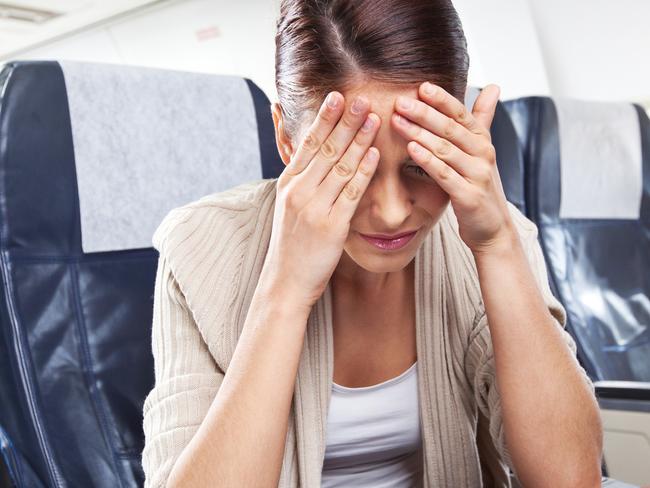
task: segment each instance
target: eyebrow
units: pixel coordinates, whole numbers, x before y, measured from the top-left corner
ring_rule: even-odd
[[[408,156],[407,157],[400,161],[399,164],[399,165],[403,165],[410,162],[415,162],[412,157]]]

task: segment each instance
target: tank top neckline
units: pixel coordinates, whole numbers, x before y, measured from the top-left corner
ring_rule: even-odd
[[[397,376],[376,384],[367,386],[359,387],[348,387],[340,385],[335,382],[334,381],[332,385],[333,389],[343,392],[361,392],[373,390],[393,385],[400,382],[406,378],[410,373],[414,371],[417,365],[417,359],[408,369],[401,373]]]

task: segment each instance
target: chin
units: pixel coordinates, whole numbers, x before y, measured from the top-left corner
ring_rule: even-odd
[[[389,273],[401,271],[409,264],[413,257],[408,257],[399,259],[393,258],[390,259],[386,258],[369,257],[365,256],[358,260],[351,256],[350,256],[360,267],[371,273]]]

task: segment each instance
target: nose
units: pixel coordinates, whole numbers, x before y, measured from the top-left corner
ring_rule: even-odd
[[[406,186],[401,182],[399,177],[395,177],[387,176],[381,179],[378,174],[371,182],[365,193],[370,197],[370,224],[373,230],[378,233],[391,234],[396,233],[405,229],[405,223],[411,214],[413,205],[412,195]]]

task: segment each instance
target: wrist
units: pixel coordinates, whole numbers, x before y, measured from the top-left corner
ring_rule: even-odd
[[[307,318],[311,311],[313,304],[306,300],[301,298],[287,286],[287,281],[262,274],[258,283],[255,292],[254,299],[264,304],[264,306],[277,314],[290,317]]]
[[[515,230],[510,230],[503,233],[499,236],[495,238],[490,242],[483,245],[475,249],[471,249],[473,255],[476,261],[488,259],[503,259],[511,257],[521,249],[521,243],[518,232]]]

